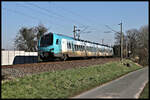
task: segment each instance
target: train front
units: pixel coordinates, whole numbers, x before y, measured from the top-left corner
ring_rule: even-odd
[[[48,33],[50,34],[47,34],[41,37],[38,42],[38,55],[40,58],[41,59],[44,61],[45,60],[47,60],[54,57],[54,50],[53,41],[54,43],[53,38],[53,33]]]

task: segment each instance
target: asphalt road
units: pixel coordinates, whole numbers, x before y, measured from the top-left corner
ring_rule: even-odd
[[[115,80],[100,86],[96,88],[83,93],[74,97],[71,98],[138,98],[143,89],[145,85],[148,81],[149,78],[148,73],[148,69],[149,71],[148,67],[144,67],[146,68],[143,68],[139,70],[132,72],[121,77]]]

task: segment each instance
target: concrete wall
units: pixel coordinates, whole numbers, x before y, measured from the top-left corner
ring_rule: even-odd
[[[2,65],[8,65],[19,64],[30,63],[34,63],[38,61],[38,52],[31,52],[17,51],[1,51],[1,55],[2,53],[1,58]]]

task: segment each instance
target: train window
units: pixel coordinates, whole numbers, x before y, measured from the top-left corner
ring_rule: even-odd
[[[70,42],[70,47],[72,50],[72,46]]]
[[[76,44],[76,46],[76,52],[78,49]]]
[[[92,47],[92,51],[95,52],[95,47]]]
[[[68,46],[69,44],[69,49],[71,49],[71,44],[69,42]]]
[[[46,47],[53,44],[53,34],[49,34],[42,36],[40,40],[40,46],[42,47]]]
[[[78,52],[78,45],[76,45],[76,49]]]
[[[76,51],[77,47],[76,49],[76,45],[74,45],[75,51]]]
[[[80,44],[79,47],[79,52],[81,48],[80,49]]]
[[[79,52],[80,50],[80,44],[79,46]]]
[[[68,42],[67,44],[67,48],[69,48]]]
[[[74,46],[72,42],[71,44],[71,48],[74,49]]]
[[[59,42],[59,39],[56,39],[56,43],[58,46]]]
[[[82,52],[84,50],[84,46],[82,46]]]
[[[81,45],[79,45],[79,49],[81,52]]]
[[[76,52],[76,45],[74,45],[74,49]]]

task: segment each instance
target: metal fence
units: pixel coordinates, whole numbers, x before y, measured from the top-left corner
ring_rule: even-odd
[[[1,59],[2,65],[6,65],[21,64],[30,63],[34,63],[38,62],[38,52],[29,52],[14,50],[2,50],[1,53]]]

